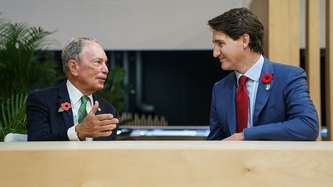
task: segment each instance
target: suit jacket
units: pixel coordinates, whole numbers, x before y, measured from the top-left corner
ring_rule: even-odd
[[[29,94],[26,104],[27,123],[28,137],[28,141],[68,141],[67,130],[74,125],[73,113],[72,109],[68,110],[69,111],[57,112],[62,103],[66,102],[70,102],[68,91],[66,85],[66,80],[59,85],[55,87],[49,88],[42,90],[35,91]],[[96,112],[96,115],[104,113],[110,113],[117,117],[118,117],[117,111],[113,105],[107,101],[96,94],[93,94],[93,100],[99,102],[99,107],[101,110]],[[102,137],[96,138],[93,140],[116,140],[117,136],[117,127],[109,137]]]
[[[271,62],[265,57],[259,82],[253,115],[253,127],[244,129],[243,132],[245,140],[284,140],[288,141],[301,140],[316,140],[319,130],[317,112],[313,103],[309,96],[306,74],[302,68]],[[227,76],[215,84],[212,91],[212,99],[210,115],[210,133],[207,140],[221,140],[235,133],[236,131],[236,105],[235,98],[236,96],[237,82],[234,70]],[[270,89],[266,91],[265,86],[261,79],[264,74],[270,74],[274,77],[270,84]]]

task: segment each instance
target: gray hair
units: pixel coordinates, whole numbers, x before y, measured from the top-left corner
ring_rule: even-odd
[[[82,37],[78,37],[80,38],[74,38],[67,42],[61,54],[63,69],[64,73],[65,71],[65,74],[68,68],[68,61],[71,60],[75,60],[80,62],[81,58],[81,53],[83,48],[86,43],[99,43],[96,39],[92,38]]]

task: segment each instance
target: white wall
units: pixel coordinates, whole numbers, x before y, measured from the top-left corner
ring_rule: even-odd
[[[62,49],[66,41],[73,37],[84,36],[95,37],[100,41],[105,49],[127,50],[150,49],[212,49],[211,36],[211,32],[207,24],[208,20],[226,11],[231,8],[247,6],[248,0],[0,0],[0,12],[2,12],[2,17],[11,22],[24,22],[31,26],[39,26],[48,31],[57,31],[51,36],[57,40],[60,44],[50,47],[56,49]]]
[[[26,23],[31,26],[39,26],[48,31],[57,31],[50,36],[59,43],[49,49],[62,49],[66,41],[73,37],[84,36],[95,37],[100,41],[105,49],[118,50],[146,50],[203,49],[212,49],[211,38],[211,32],[207,24],[208,20],[232,8],[239,7],[247,7],[251,0],[0,0],[0,12],[2,12],[2,17],[11,22],[21,22]],[[305,48],[305,0],[300,0],[301,5],[300,16],[301,14],[300,27],[300,47]],[[325,48],[325,0],[321,0],[321,33],[320,46]]]

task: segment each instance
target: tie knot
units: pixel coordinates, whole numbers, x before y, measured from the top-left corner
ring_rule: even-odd
[[[88,96],[83,95],[81,98],[81,102],[85,104],[89,98]]]
[[[244,85],[248,79],[249,78],[243,75],[239,78],[239,85]]]

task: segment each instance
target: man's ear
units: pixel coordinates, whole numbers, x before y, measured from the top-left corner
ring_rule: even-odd
[[[247,34],[243,34],[241,37],[243,44],[243,46],[244,48],[248,46],[250,41],[250,36]]]
[[[78,63],[77,61],[72,59],[73,60],[69,60],[68,63],[68,67],[69,71],[72,75],[77,76],[78,74]]]

